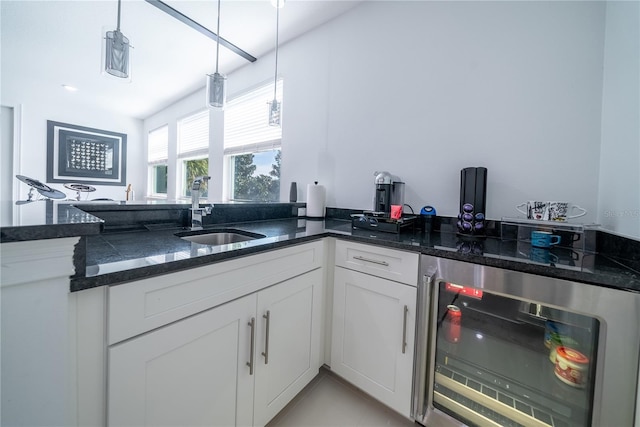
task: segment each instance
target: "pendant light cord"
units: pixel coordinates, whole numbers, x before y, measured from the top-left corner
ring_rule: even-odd
[[[276,100],[277,84],[278,62],[278,56],[279,34],[279,12],[280,8],[276,7],[277,12],[276,31],[276,39],[275,60],[275,64],[274,87],[274,100]],[[284,1],[282,0],[277,0],[278,2],[278,7],[279,5],[279,1]]]
[[[116,31],[119,32],[120,30],[120,24],[121,6],[121,0],[118,0],[118,4],[117,21],[117,27]]]
[[[220,10],[221,0],[218,0],[217,22],[217,33],[216,35],[217,39],[216,58],[216,74],[218,74],[219,53],[220,39],[219,32],[220,34],[219,28],[220,30]]]

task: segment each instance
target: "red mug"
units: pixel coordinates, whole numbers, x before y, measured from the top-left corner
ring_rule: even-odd
[[[402,205],[391,205],[391,219],[399,220],[402,216]]]

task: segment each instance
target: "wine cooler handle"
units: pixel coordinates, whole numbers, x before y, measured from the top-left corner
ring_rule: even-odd
[[[408,306],[404,304],[403,322],[402,343],[402,353],[405,354],[407,345],[406,339],[407,323]]]
[[[252,317],[250,323],[249,321],[248,325],[251,329],[250,350],[250,359],[246,364],[249,368],[249,375],[253,375],[254,367],[254,363],[255,341],[255,319],[256,318]]]
[[[271,311],[267,310],[265,315],[263,315],[263,318],[266,319],[266,334],[265,347],[265,351],[260,354],[265,357],[265,362],[264,360],[265,365],[268,364],[269,352],[269,341],[270,319],[270,312]]]
[[[427,348],[435,348],[435,317],[432,312],[432,305],[438,273],[436,265],[430,265],[422,269],[421,280],[418,281],[416,319],[415,366],[415,374],[412,407],[411,411],[417,421],[422,422],[428,407],[432,404],[433,394],[432,390],[433,374],[428,370],[433,369],[435,356],[431,356]]]

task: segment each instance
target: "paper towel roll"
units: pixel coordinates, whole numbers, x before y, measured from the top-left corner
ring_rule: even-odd
[[[306,216],[312,218],[323,218],[325,215],[325,190],[324,186],[318,185],[316,181],[315,184],[307,184],[307,199]]]

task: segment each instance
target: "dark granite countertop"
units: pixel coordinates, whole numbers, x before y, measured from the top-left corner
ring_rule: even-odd
[[[86,276],[72,279],[72,290],[79,290],[102,285],[113,285],[247,255],[330,236],[363,243],[373,244],[430,255],[523,272],[632,291],[640,293],[640,273],[605,256],[594,253],[586,253],[566,248],[555,248],[548,252],[553,255],[551,261],[532,257],[532,249],[528,243],[489,237],[475,240],[462,240],[456,233],[440,232],[425,233],[418,230],[406,231],[398,234],[352,229],[350,220],[327,219],[323,221],[294,219],[286,219],[232,223],[212,226],[208,229],[235,229],[263,234],[264,238],[221,246],[208,246],[189,242],[176,236],[183,228],[152,229],[145,231],[110,233],[87,237],[87,267]]]
[[[73,206],[73,204],[45,199],[29,202],[24,202],[17,204],[5,201],[0,202],[4,212],[11,212],[11,215],[3,215],[0,219],[0,242],[4,243],[56,238],[85,236],[99,234],[102,230],[103,220]]]
[[[479,239],[462,238],[445,225],[430,233],[423,233],[416,227],[398,234],[353,229],[343,214],[324,221],[297,219],[291,209],[304,204],[271,204],[266,208],[248,205],[218,205],[207,219],[206,230],[230,228],[263,234],[265,238],[219,246],[200,245],[180,238],[175,234],[186,230],[183,226],[188,218],[188,206],[184,203],[127,202],[95,203],[62,202],[43,200],[13,206],[12,219],[2,218],[1,243],[67,237],[81,237],[76,253],[76,275],[71,278],[71,290],[75,291],[106,285],[114,285],[305,242],[328,236],[490,266],[636,292],[640,292],[640,241],[619,238],[599,231],[597,250],[587,251],[558,247],[542,252],[519,240],[504,240],[496,236]]]

